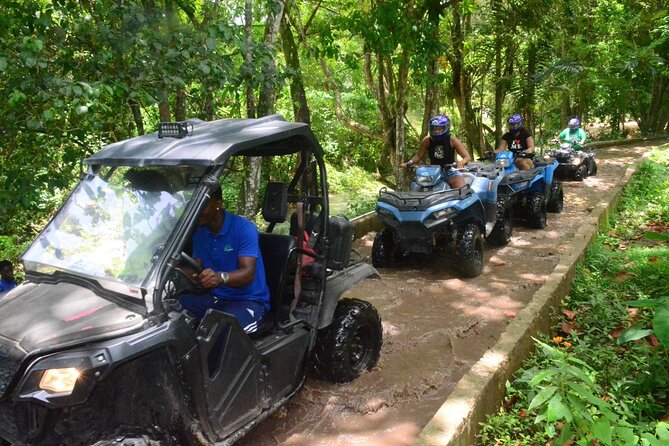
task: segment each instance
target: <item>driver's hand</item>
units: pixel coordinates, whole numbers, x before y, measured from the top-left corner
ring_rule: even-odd
[[[463,167],[467,164],[462,160],[458,160],[456,164],[456,168],[460,169],[465,168]]]
[[[220,275],[211,269],[207,268],[197,275],[197,277],[204,288],[215,288],[221,284],[221,280]]]
[[[408,163],[404,162],[406,163],[401,163],[399,166],[400,168],[405,169],[408,167]]]

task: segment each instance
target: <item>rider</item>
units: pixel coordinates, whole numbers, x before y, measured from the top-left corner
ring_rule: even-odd
[[[576,150],[581,150],[584,143],[586,139],[586,134],[584,130],[580,126],[580,121],[576,116],[568,121],[568,127],[563,130],[559,135],[560,142],[567,142],[572,143],[573,148]]]
[[[464,179],[459,171],[450,169],[451,165],[455,162],[455,154],[456,152],[463,158],[455,163],[459,170],[472,160],[462,142],[457,138],[450,134],[450,121],[448,117],[444,115],[437,115],[430,119],[429,126],[429,133],[422,141],[419,151],[407,162],[400,164],[400,168],[406,168],[418,163],[423,159],[426,153],[429,153],[431,164],[440,165],[444,171],[444,178],[451,188],[460,188],[465,186]]]
[[[534,152],[534,143],[533,138],[527,129],[523,128],[523,120],[521,114],[513,114],[507,120],[507,126],[509,131],[503,135],[498,148],[494,153],[498,153],[508,149],[516,154],[515,161],[516,167],[521,170],[527,170],[533,167],[532,157]],[[519,157],[519,153],[527,154],[528,157]]]

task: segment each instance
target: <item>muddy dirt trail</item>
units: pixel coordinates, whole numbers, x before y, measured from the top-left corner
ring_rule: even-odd
[[[518,224],[508,247],[486,248],[484,273],[475,279],[461,280],[436,259],[409,263],[397,269],[380,269],[381,279],[368,280],[347,293],[347,297],[359,297],[373,303],[383,318],[384,342],[378,367],[351,383],[336,385],[309,377],[303,390],[286,406],[248,434],[239,444],[246,446],[292,445],[309,446],[377,445],[392,446],[413,444],[420,432],[466,372],[496,341],[517,312],[523,308],[554,268],[581,222],[605,193],[619,181],[628,165],[641,156],[649,145],[606,147],[597,151],[598,175],[582,182],[564,181],[565,205],[562,214],[549,214],[545,230],[533,230]],[[359,251],[369,257],[374,234],[370,233],[356,243]]]

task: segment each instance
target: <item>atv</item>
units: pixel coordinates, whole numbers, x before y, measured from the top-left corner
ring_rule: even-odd
[[[555,175],[562,179],[573,179],[579,181],[583,181],[586,177],[596,175],[597,171],[597,165],[595,159],[595,150],[589,150],[582,146],[572,142],[564,142],[560,143],[555,141],[559,148],[546,151],[544,156],[556,159],[559,164]]]
[[[520,170],[515,167],[515,153],[511,151],[504,151],[496,154],[495,164],[505,171],[504,179],[500,182],[498,193],[508,197],[511,201],[516,216],[524,220],[531,228],[543,229],[547,223],[547,212],[558,213],[563,210],[563,191],[561,183],[553,176],[558,164],[556,160],[550,158],[542,159],[532,156],[534,163],[534,168],[527,170]]]
[[[499,245],[508,243],[512,229],[511,211],[503,196],[498,202],[497,187],[503,177],[503,170],[495,169],[473,173],[466,171],[462,172],[466,185],[459,189],[452,189],[443,179],[444,170],[439,166],[418,166],[415,172],[415,180],[408,192],[395,192],[384,189],[380,190],[375,212],[386,227],[375,236],[372,249],[372,262],[375,267],[389,267],[410,254],[440,254],[448,259],[462,277],[472,278],[481,274],[483,267],[483,237],[487,238],[489,243]]]
[[[379,358],[382,341],[381,320],[374,306],[360,299],[340,299],[342,293],[361,280],[378,275],[371,265],[351,259],[352,225],[347,220],[330,216],[323,150],[307,124],[286,122],[280,115],[256,119],[225,119],[209,122],[198,120],[160,124],[159,131],[109,145],[82,162],[87,170],[66,202],[22,257],[27,280],[0,301],[0,444],[30,445],[230,445],[293,398],[302,387],[311,364],[319,375],[334,382],[346,382],[373,368]],[[285,157],[284,166],[296,165],[294,173],[266,185],[262,215],[268,226],[258,237],[270,295],[270,312],[257,332],[247,334],[232,315],[210,309],[200,321],[181,307],[177,297],[198,287],[184,268],[200,266],[190,259],[190,237],[212,190],[237,178],[245,157]]]

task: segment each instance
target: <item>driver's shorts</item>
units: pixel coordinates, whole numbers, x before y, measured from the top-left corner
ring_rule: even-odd
[[[240,325],[246,333],[253,333],[259,328],[261,324],[266,311],[264,304],[254,301],[245,300],[241,301],[221,300],[215,298],[210,294],[202,294],[198,295],[192,294],[187,294],[178,298],[184,309],[188,310],[196,317],[201,320],[209,308],[230,314],[236,318]]]
[[[462,175],[460,171],[458,170],[450,169],[446,169],[448,170],[444,170],[442,174],[442,178],[445,180],[452,177],[456,176],[460,176]]]

